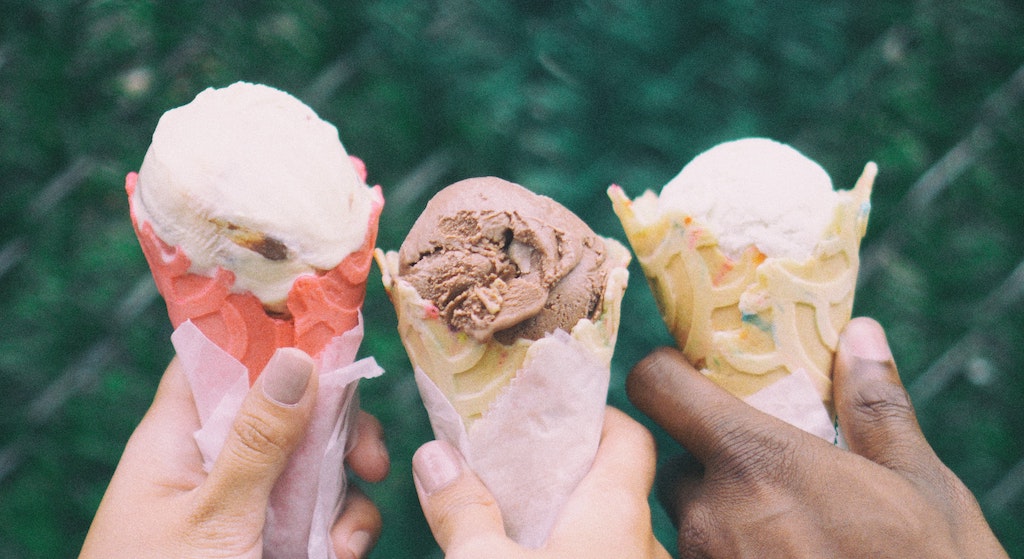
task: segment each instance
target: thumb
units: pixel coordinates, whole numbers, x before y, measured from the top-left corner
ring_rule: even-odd
[[[921,432],[908,394],[902,384],[883,329],[875,320],[861,317],[853,319],[846,327],[841,335],[836,356],[834,374],[834,393],[839,424],[852,451],[894,471],[914,475],[924,475],[933,469],[933,461],[937,459]]]
[[[277,350],[247,395],[233,423],[224,445],[200,491],[200,505],[199,510],[215,511],[219,515],[231,518],[243,518],[256,515],[263,519],[272,487],[285,467],[291,453],[301,440],[310,418],[315,401],[317,386],[314,361],[306,354],[295,348],[282,348]]]
[[[458,546],[469,547],[471,540],[479,542],[496,538],[507,542],[500,511],[495,499],[475,474],[471,472],[461,454],[448,443],[441,441],[431,441],[420,447],[414,455],[412,461],[414,481],[424,514],[439,545],[447,553]]]

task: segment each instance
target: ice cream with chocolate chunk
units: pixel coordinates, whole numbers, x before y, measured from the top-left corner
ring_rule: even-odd
[[[583,318],[594,318],[599,310],[606,278],[615,263],[606,255],[605,242],[574,214],[548,197],[539,196],[518,185],[497,178],[490,177],[465,180],[447,187],[433,198],[413,226],[399,252],[399,278],[409,282],[423,298],[432,301],[452,329],[465,332],[483,343],[493,337],[507,345],[518,338],[536,340],[559,327],[568,332]]]
[[[332,269],[363,245],[376,196],[361,177],[343,147],[334,126],[318,118],[310,108],[291,95],[265,85],[240,82],[221,89],[205,89],[189,104],[167,111],[159,121],[139,173],[133,208],[140,220],[151,223],[156,234],[170,246],[180,246],[190,256],[192,272],[210,276],[218,266],[235,274],[234,292],[253,292],[270,311],[285,312],[287,295],[296,276]]]
[[[139,172],[128,175],[127,186],[133,223],[174,327],[190,320],[211,339],[245,365],[253,382],[278,346],[295,346],[315,357],[332,339],[357,326],[383,201],[380,188],[367,186],[364,164],[346,153],[335,128],[290,94],[264,85],[239,82],[224,88],[203,90],[192,102],[166,112],[159,121]]]
[[[361,311],[383,199],[380,187],[368,187],[364,164],[346,153],[334,126],[320,119],[309,107],[283,91],[259,84],[237,83],[224,88],[203,90],[191,103],[167,111],[159,121],[139,173],[128,173],[125,184],[132,223],[174,329],[171,341],[190,387],[199,429],[193,435],[205,469],[211,470],[248,392],[278,348],[295,347],[315,358],[317,373],[316,402],[304,434],[270,494],[260,542],[263,557],[333,557],[329,533],[346,495],[345,451],[358,403],[354,398],[358,380],[382,373],[372,358],[355,360],[362,337]]]

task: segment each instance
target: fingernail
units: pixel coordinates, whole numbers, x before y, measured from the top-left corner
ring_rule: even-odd
[[[373,543],[370,533],[365,531],[360,530],[353,533],[348,539],[347,546],[352,555],[357,558],[363,558],[368,552]]]
[[[295,348],[280,348],[274,354],[260,376],[264,393],[268,398],[281,405],[290,406],[297,404],[304,394],[315,366],[311,358],[304,352]]]
[[[849,323],[843,337],[843,343],[847,352],[854,357],[866,360],[881,362],[891,361],[893,357],[884,331],[878,323],[871,320],[859,320]]]
[[[414,455],[412,463],[414,474],[426,495],[430,495],[448,486],[460,477],[462,469],[462,463],[455,450],[449,444],[439,441],[432,441],[422,446]]]

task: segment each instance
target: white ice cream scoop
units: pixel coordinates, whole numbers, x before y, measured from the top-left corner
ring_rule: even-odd
[[[134,205],[139,220],[151,223],[157,236],[169,245],[182,247],[191,262],[190,272],[210,276],[218,266],[235,273],[234,291],[254,293],[269,310],[281,310],[295,277],[333,268],[364,243],[373,194],[356,170],[339,139],[338,130],[293,96],[268,86],[240,82],[221,89],[205,89],[189,104],[166,112],[159,121],[140,170]]]
[[[707,226],[716,237],[723,252],[735,260],[748,246],[755,245],[762,254],[771,257],[784,257],[802,261],[809,257],[833,218],[838,199],[828,173],[820,166],[790,146],[766,138],[746,138],[720,144],[699,155],[683,168],[681,172],[664,187],[660,196],[662,208],[688,215]]]
[[[608,189],[613,205],[648,280],[663,318],[684,355],[709,378],[755,407],[832,442],[836,439],[832,390],[832,364],[841,330],[851,318],[859,260],[859,249],[870,211],[870,195],[878,166],[868,163],[853,189],[833,191],[831,179],[821,167],[787,145],[761,138],[748,138],[718,145],[695,158],[657,195],[650,191],[631,201],[617,185]]]

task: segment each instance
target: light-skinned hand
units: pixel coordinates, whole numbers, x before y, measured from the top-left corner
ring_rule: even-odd
[[[192,434],[199,428],[199,420],[188,382],[178,361],[173,359],[162,379],[152,405],[130,439],[93,522],[81,553],[81,558],[258,558],[262,556],[262,532],[270,491],[309,422],[318,387],[313,360],[299,349],[279,348],[249,392],[237,416],[224,447],[208,474],[203,471],[201,454]],[[344,510],[330,532],[338,559],[365,557],[381,532],[381,516],[372,502],[350,485]],[[383,444],[381,426],[371,415],[361,412],[356,425],[356,440],[347,461],[353,471],[367,481],[381,481],[389,471],[389,457]]]
[[[674,349],[659,349],[636,365],[627,381],[627,393],[636,406],[660,425],[701,463],[703,468],[678,467],[666,493],[666,505],[679,527],[678,550],[682,558],[806,558],[1007,558],[970,491],[937,457],[920,430],[909,396],[902,385],[883,328],[872,319],[860,318],[852,320],[841,335],[834,367],[834,396],[838,420],[851,450],[843,450],[746,405],[701,375]]]
[[[422,446],[413,457],[414,480],[424,512],[435,538],[448,559],[495,559],[510,558],[589,559],[668,558],[668,554],[653,535],[648,497],[654,480],[655,452],[653,439],[646,429],[622,412],[609,407],[606,412],[600,444],[592,468],[572,494],[560,515],[545,546],[540,549],[525,549],[506,536],[500,511],[493,497],[454,447],[444,442],[432,441]]]

